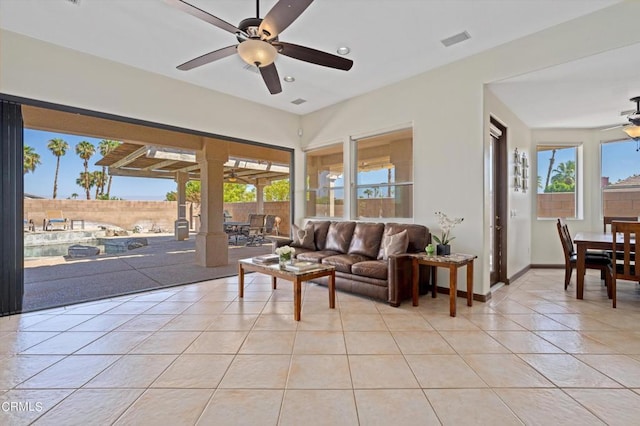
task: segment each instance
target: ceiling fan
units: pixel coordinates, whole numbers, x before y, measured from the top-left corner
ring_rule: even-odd
[[[331,54],[299,45],[283,42],[278,39],[279,34],[298,18],[314,0],[279,0],[263,19],[259,18],[259,0],[256,0],[256,17],[243,19],[237,27],[182,0],[164,0],[169,4],[187,13],[235,35],[239,43],[210,52],[177,66],[178,70],[189,70],[238,53],[245,62],[258,68],[268,89],[271,94],[281,93],[282,89],[278,73],[274,61],[278,54],[311,63],[328,67],[348,71],[352,66],[354,61]]]
[[[636,107],[635,111],[631,110],[622,112],[621,115],[627,116],[628,124],[622,124],[607,128],[602,131],[610,130],[618,128],[622,128],[623,130],[628,136],[637,141],[640,140],[640,96],[637,96],[630,99],[630,101],[636,103]]]

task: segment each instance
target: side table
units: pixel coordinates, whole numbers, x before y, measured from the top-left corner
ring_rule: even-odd
[[[412,275],[413,279],[412,284],[412,296],[413,306],[419,306],[419,264],[433,267],[432,272],[432,297],[436,298],[436,282],[435,278],[436,272],[435,268],[440,267],[445,267],[449,269],[450,279],[450,286],[449,290],[450,296],[450,316],[455,317],[456,313],[457,283],[457,269],[463,266],[467,266],[466,277],[467,275],[467,306],[472,306],[473,290],[473,263],[477,255],[461,254],[454,253],[446,256],[421,254],[412,255]]]

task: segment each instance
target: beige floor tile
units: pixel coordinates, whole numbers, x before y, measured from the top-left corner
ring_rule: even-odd
[[[104,332],[73,332],[69,331],[69,332],[59,334],[43,342],[31,347],[23,352],[25,354],[55,354],[68,355],[73,353],[94,341],[104,335]]]
[[[260,314],[266,304],[264,301],[258,302],[245,301],[241,299],[238,301],[228,303],[224,310],[219,312],[227,314]],[[206,313],[214,313],[212,312],[203,312]],[[216,303],[214,302],[206,302],[209,303]]]
[[[345,338],[343,333],[338,331],[297,331],[293,351],[294,354],[346,354]]]
[[[214,391],[206,389],[147,389],[114,424],[119,425],[158,425],[162,424],[175,426],[182,425],[194,425],[202,412]]]
[[[133,319],[136,315],[132,314],[122,314],[120,315],[114,314],[112,315],[99,315],[72,328],[68,331],[111,331],[125,323]]]
[[[570,328],[543,315],[535,313],[531,314],[505,314],[504,316],[522,326],[526,329],[532,331],[546,331],[563,330],[570,331]]]
[[[17,331],[8,331],[6,332],[0,332],[0,341],[3,343],[0,346],[0,355],[12,355],[20,353],[53,337],[59,334],[59,332],[39,332]]]
[[[207,331],[217,331],[250,330],[254,325],[258,317],[256,314],[236,315],[230,314],[217,315],[207,328]]]
[[[177,358],[173,355],[124,355],[93,379],[83,386],[89,388],[146,388]]]
[[[250,331],[240,349],[238,353],[245,354],[291,354],[293,350],[294,340],[297,334],[293,331],[264,331],[256,330],[254,331]]]
[[[542,387],[553,387],[553,384],[541,375],[534,369],[516,355],[512,354],[469,354],[462,357],[472,369],[492,388],[513,387],[527,387],[531,388]]]
[[[568,353],[575,354],[608,354],[615,353],[615,350],[599,342],[588,337],[584,333],[573,331],[540,331],[535,333]]]
[[[640,395],[629,390],[623,389],[567,389],[566,392],[573,398],[597,416],[605,423],[609,425],[619,425],[623,426],[637,424],[640,417]]]
[[[178,316],[177,316],[160,329],[163,331],[205,331],[219,315],[189,315],[183,314]]]
[[[58,405],[39,418],[35,425],[42,426],[48,425],[55,426],[63,425],[68,426],[83,426],[91,424],[112,424],[142,393],[144,389],[78,389]]]
[[[101,314],[106,312],[120,305],[122,301],[108,301],[101,301],[85,303],[75,305],[66,307],[68,312],[76,315],[81,314]]]
[[[180,354],[185,351],[186,348],[189,347],[200,334],[200,332],[182,331],[159,331],[149,337],[133,349],[130,353],[135,354]]]
[[[492,390],[488,389],[445,389],[439,390],[428,389],[424,391],[439,419],[444,425],[466,425],[470,424],[483,425],[522,425],[520,421]]]
[[[59,390],[45,389],[47,390],[11,390],[0,395],[0,424],[5,425],[28,425],[41,416],[70,394],[73,391],[69,389]],[[10,404],[15,404],[22,403],[21,407]]]
[[[269,390],[253,389],[249,390],[235,389],[218,389],[199,419],[198,424],[204,426],[210,425],[223,426],[252,425],[277,425],[284,394],[284,390]]]
[[[617,328],[611,325],[598,320],[598,319],[579,314],[547,314],[546,316],[574,330],[584,331],[589,330],[593,331],[608,330],[617,330]]]
[[[349,361],[354,388],[363,389],[398,388],[417,388],[419,385],[405,358],[401,355],[349,355]]]
[[[342,317],[343,327],[345,331],[386,331],[389,330],[380,314],[352,313],[348,313],[342,312]]]
[[[604,344],[619,353],[626,354],[636,354],[640,355],[640,333],[633,331],[585,331],[584,335]]]
[[[494,339],[490,335],[483,331],[444,331],[440,333],[444,339],[450,344],[457,353],[505,353],[509,351]]]
[[[506,318],[500,314],[473,314],[466,317],[473,323],[483,330],[498,330],[505,331],[509,330],[516,331],[521,331],[525,330],[523,327],[511,320]]]
[[[359,354],[400,354],[400,350],[390,331],[370,331],[352,332],[348,331],[343,333],[346,344],[347,353],[352,355]]]
[[[262,311],[262,314],[272,314],[293,315],[294,311],[294,307],[292,302],[288,301],[284,301],[280,302],[270,301],[272,302],[267,302]],[[307,312],[308,304],[304,304],[301,311]]]
[[[337,331],[343,331],[342,320],[339,311],[335,311],[327,314],[322,314],[305,313],[305,315],[301,316],[301,320],[298,325],[298,330]]]
[[[118,327],[116,331],[149,331],[151,332],[159,330],[172,320],[176,315],[149,315],[145,314],[139,315],[131,320]]]
[[[0,317],[0,331],[11,331],[24,330],[35,325],[36,324],[55,317],[55,315],[49,313],[47,310],[46,313],[42,313],[20,314],[2,317]],[[43,331],[41,330],[29,330],[32,331]],[[45,330],[48,331],[59,331],[57,330]]]
[[[419,426],[440,424],[425,394],[421,390],[413,389],[383,389],[381,390],[355,390],[355,395],[359,422],[363,425],[378,425],[383,426],[388,425]]]
[[[235,354],[241,346],[245,339],[248,333],[247,331],[214,331],[210,332],[204,332],[197,337],[193,342],[185,351],[185,353],[216,354]]]
[[[432,331],[393,331],[392,334],[398,346],[403,354],[454,354],[455,352],[451,346],[438,332]]]
[[[564,353],[564,351],[531,331],[522,330],[524,331],[487,331],[488,334],[501,344],[514,353]]]
[[[184,314],[189,315],[208,315],[219,314],[223,312],[230,306],[234,303],[231,302],[223,301],[199,301],[194,303],[189,307],[183,311]],[[261,305],[265,305],[262,302]]]
[[[152,334],[147,331],[142,332],[124,331],[112,331],[79,350],[77,354],[87,355],[96,354],[125,354],[132,350],[136,346]]]
[[[380,313],[377,307],[377,303],[372,301],[366,300],[349,300],[347,301],[340,301],[339,306],[341,312],[351,314],[378,314]]]
[[[37,322],[34,324],[25,328],[26,331],[66,331],[84,322],[94,318],[94,315],[74,315],[68,314],[66,315],[59,315]]]
[[[495,391],[498,395],[525,424],[531,425],[535,424],[544,425],[573,425],[577,426],[596,425],[603,425],[603,422],[560,389],[496,389]]]
[[[432,331],[433,327],[429,324],[423,316],[416,313],[414,314],[405,314],[401,315],[393,314],[382,314],[383,319],[389,330],[394,331]]]
[[[626,387],[640,387],[640,360],[624,355],[576,355],[577,358],[597,370],[615,380]]]
[[[128,301],[119,305],[107,312],[109,314],[141,314],[154,306],[159,302],[155,302],[133,301]]]
[[[155,380],[151,387],[174,388],[208,388],[213,389],[217,387],[232,361],[234,357],[233,355],[186,354],[182,354]]]
[[[20,388],[43,389],[48,388],[56,389],[65,388],[78,388],[82,386],[109,366],[116,361],[119,357],[115,355],[72,355],[65,358],[17,386]]]
[[[458,355],[407,355],[406,359],[410,367],[422,388],[478,388],[487,387],[487,385],[469,365]]]
[[[349,369],[349,361],[347,355],[294,355],[292,359],[287,384],[287,389],[352,389],[352,384]]]
[[[259,316],[254,326],[254,330],[296,330],[298,326],[298,321],[295,321],[293,315],[286,315],[272,314],[270,315],[263,315]],[[304,318],[304,312],[300,315]]]
[[[173,314],[179,314],[183,312],[188,308],[194,304],[191,302],[164,301],[145,311],[145,315]]]
[[[291,355],[238,355],[233,361],[218,387],[230,389],[228,388],[240,389],[244,388],[265,389],[283,389],[285,386],[291,360]]]
[[[7,390],[14,387],[63,359],[63,356],[23,355],[17,355],[15,356],[8,356],[0,359],[0,389]]]
[[[590,387],[597,388],[608,387],[613,388],[620,387],[620,385],[606,376],[577,359],[573,355],[551,354],[524,354],[518,355],[549,380],[559,387]]]
[[[479,327],[464,316],[460,315],[461,316],[452,317],[448,313],[444,314],[433,314],[425,315],[425,317],[433,329],[440,331],[480,331]]]
[[[279,424],[282,426],[294,426],[303,425],[307,426],[322,425],[342,425],[346,426],[358,424],[358,419],[356,407],[352,390],[287,390],[284,396]]]
[[[499,303],[493,304],[492,303],[492,307],[496,312],[504,314],[533,314],[536,312],[530,308],[512,300],[506,300]]]

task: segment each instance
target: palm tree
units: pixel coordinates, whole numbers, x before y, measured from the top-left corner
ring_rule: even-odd
[[[91,157],[95,154],[95,146],[89,142],[85,141],[80,141],[75,147],[75,151],[78,156],[83,159],[84,171],[85,175],[83,180],[84,184],[84,188],[86,193],[86,199],[90,201],[90,192],[89,181],[90,181],[88,177],[89,173],[88,168],[88,162]]]
[[[95,185],[95,178],[92,172],[80,172],[80,176],[76,180],[76,184],[85,189],[87,196],[87,200],[90,200],[90,191]]]
[[[95,199],[98,199],[98,196],[103,194],[101,191],[104,187],[106,181],[106,177],[103,173],[102,171],[94,171],[92,173],[96,188]]]
[[[53,199],[56,199],[57,195],[57,184],[60,162],[60,157],[65,155],[67,150],[69,146],[67,142],[60,138],[56,138],[49,140],[47,147],[51,151],[53,155],[57,157],[56,169],[55,173],[53,189]]]
[[[24,145],[23,150],[23,174],[30,172],[34,172],[37,165],[41,164],[40,155],[31,147],[27,145]]]
[[[104,157],[111,152],[121,144],[119,141],[103,139],[103,140],[99,142],[98,147],[100,154]],[[108,177],[107,191],[106,193],[108,197],[110,195],[110,191],[112,180],[112,176],[110,174]],[[107,173],[106,168],[104,165],[102,168],[102,173],[106,181]],[[104,195],[104,181],[102,184],[100,193]]]

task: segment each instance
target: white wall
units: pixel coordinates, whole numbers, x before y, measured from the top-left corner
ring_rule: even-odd
[[[289,147],[296,147],[298,143],[299,116],[165,77],[30,38],[7,31],[0,31],[0,89],[1,93],[159,123],[248,140]]]

